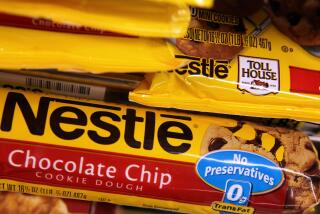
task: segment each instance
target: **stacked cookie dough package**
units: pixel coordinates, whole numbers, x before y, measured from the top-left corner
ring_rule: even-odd
[[[241,1],[222,1],[217,1],[213,10],[208,10],[195,8],[191,9],[192,18],[188,31],[182,39],[176,39],[176,46],[183,54],[175,56],[179,58],[192,60],[188,65],[171,71],[148,75],[144,83],[130,95],[130,99],[144,105],[193,110],[204,112],[210,112],[239,115],[267,117],[288,118],[318,122],[320,118],[319,75],[320,62],[319,58],[320,32],[319,1],[315,0],[289,1],[284,0],[254,1],[247,0]]]
[[[226,214],[266,214],[270,213],[289,214],[320,214],[320,0],[144,0],[92,1],[0,0],[0,192],[0,213],[67,214],[132,213],[127,209],[114,208],[118,205],[144,208],[146,213],[155,213]]]
[[[62,71],[101,73],[106,72],[149,72],[157,70],[171,70],[186,63],[175,58],[175,48],[166,38],[183,37],[190,19],[190,13],[186,1],[148,0],[129,1],[125,0],[113,1],[106,1],[96,0],[86,1],[70,0],[64,1],[10,0],[0,0],[1,44],[0,59],[1,67],[7,69],[54,69]],[[208,6],[212,5],[212,0],[191,1],[192,5]],[[61,32],[69,32],[67,34]]]

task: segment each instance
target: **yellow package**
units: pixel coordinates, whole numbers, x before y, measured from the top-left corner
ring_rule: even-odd
[[[92,0],[88,1],[70,0],[60,0],[56,1],[46,0],[0,0],[0,12],[36,18],[45,18],[56,22],[74,25],[79,25],[120,33],[139,36],[154,37],[183,37],[187,29],[190,18],[190,14],[188,6],[183,3],[178,3],[172,4],[159,1],[137,0],[132,1],[124,0],[110,1]]]
[[[135,37],[109,36],[104,36],[84,35],[23,29],[8,27],[0,27],[0,68],[5,69],[54,69],[67,71],[99,73],[112,72],[152,72],[158,69],[165,70],[173,69],[184,64],[184,62],[174,57],[176,51],[174,46],[162,39],[141,38]]]
[[[320,60],[319,55],[320,35],[315,33],[315,27],[320,22],[312,22],[314,16],[310,17],[306,15],[305,19],[302,23],[309,21],[310,25],[315,25],[309,32],[307,26],[304,30],[306,34],[301,33],[298,39],[292,35],[298,33],[291,29],[288,34],[284,34],[285,28],[280,28],[276,25],[284,20],[274,18],[272,12],[261,9],[252,15],[245,17],[239,17],[231,14],[227,15],[216,11],[193,8],[192,13],[193,17],[188,32],[183,39],[176,39],[177,46],[185,55],[176,55],[177,58],[193,60],[187,66],[168,72],[158,73],[153,76],[148,76],[146,81],[137,89],[130,94],[130,99],[144,105],[228,114],[277,118],[288,118],[306,121],[320,122]]]
[[[313,142],[301,132],[284,128],[263,126],[251,122],[162,110],[79,99],[72,99],[67,97],[13,90],[0,89],[0,191],[21,192],[31,194],[104,202],[194,214],[218,214],[222,212],[238,211],[237,213],[301,213],[311,208],[310,213],[319,214],[320,183],[319,174],[319,159],[318,152]]]

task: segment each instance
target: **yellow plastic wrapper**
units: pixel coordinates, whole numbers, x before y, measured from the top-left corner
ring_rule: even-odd
[[[318,145],[302,132],[285,128],[265,126],[247,121],[178,112],[153,109],[107,102],[87,100],[20,90],[9,90],[0,88],[0,191],[21,192],[34,195],[55,196],[82,200],[108,202],[117,204],[194,214],[219,214],[223,212],[229,212],[249,214],[258,213],[300,213],[319,214],[320,185]]]
[[[188,6],[184,2],[168,3],[160,1],[136,0],[132,1],[124,0],[110,1],[92,0],[88,1],[70,0],[59,0],[55,1],[47,0],[0,0],[0,12],[36,18],[45,18],[57,22],[75,25],[79,25],[120,33],[139,36],[154,37],[183,37],[187,29],[190,18],[190,14]],[[206,3],[206,1],[200,1],[200,3]]]
[[[146,80],[135,91],[130,94],[130,99],[138,103],[150,106],[184,109],[205,112],[276,118],[288,118],[306,121],[320,122],[320,33],[315,28],[320,23],[311,20],[316,16],[307,16],[298,24],[309,26],[315,25],[313,29],[304,28],[304,32],[299,34],[296,28],[288,27],[288,34],[283,33],[286,29],[277,25],[283,21],[281,17],[274,17],[272,9],[268,10],[260,9],[252,15],[241,17],[210,10],[192,9],[193,18],[188,31],[184,39],[177,39],[177,47],[185,54],[176,56],[177,58],[193,60],[187,66],[168,72],[158,73],[154,75],[148,75]]]
[[[162,39],[156,39],[132,37],[120,36],[118,35],[102,36],[73,34],[54,32],[6,27],[0,26],[0,67],[4,69],[55,69],[65,71],[100,73],[109,72],[152,72],[159,69],[164,70],[170,70],[182,65],[184,61],[174,57],[176,51],[174,46]]]

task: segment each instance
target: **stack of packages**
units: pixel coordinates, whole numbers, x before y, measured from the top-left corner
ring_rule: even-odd
[[[49,213],[54,214],[77,213],[121,213],[106,203],[162,210],[160,213],[255,213],[320,213],[320,0],[162,0],[92,0],[88,1],[70,0],[61,1],[37,0],[0,0],[0,188],[3,192],[0,196],[0,213]]]

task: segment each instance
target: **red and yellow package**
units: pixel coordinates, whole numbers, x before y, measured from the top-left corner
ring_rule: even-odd
[[[183,37],[187,29],[190,18],[189,8],[184,2],[160,1],[141,0],[129,1],[125,0],[109,1],[92,0],[88,1],[68,0],[61,1],[39,0],[0,0],[0,12],[22,16],[30,17],[35,19],[44,18],[53,22],[78,26],[83,26],[106,31],[110,31],[118,33],[147,37]],[[199,1],[202,3],[211,2],[210,1]]]
[[[183,113],[94,101],[83,100],[15,90],[0,89],[0,167],[0,190],[49,196],[106,202],[118,204],[196,214],[228,212],[243,213],[274,213],[303,212],[318,213],[320,196],[319,155],[315,145],[306,135],[301,132],[284,128],[264,126],[245,121]]]
[[[320,2],[318,1],[307,1],[298,7],[300,1],[272,1],[263,8],[263,2],[248,0],[233,14],[224,13],[224,4],[243,1],[216,1],[216,10],[192,9],[192,19],[188,32],[183,39],[176,39],[176,45],[183,54],[176,55],[177,58],[188,59],[192,61],[184,67],[167,72],[147,76],[147,80],[129,96],[131,100],[144,105],[228,114],[275,118],[289,118],[298,120],[320,122],[320,62],[319,58],[320,32],[319,22],[315,11],[316,7],[307,14],[306,10],[315,6],[309,2]],[[282,5],[291,3],[296,6],[292,8],[287,7],[287,13]],[[293,18],[286,20],[290,14],[294,14]],[[248,7],[250,1],[257,3]],[[287,30],[287,34],[282,33]]]
[[[135,36],[117,33],[112,32],[90,27],[79,25],[74,25],[52,21],[52,20],[40,17],[36,17],[32,18],[33,17],[22,16],[5,13],[0,13],[0,25],[3,26],[32,29],[51,31],[57,32],[61,32],[79,34],[97,35],[106,36],[119,36],[131,38],[134,38]]]
[[[17,70],[24,69],[45,69],[63,71],[86,72],[95,73],[118,72],[153,72],[158,69],[165,70],[169,70],[184,65],[187,60],[176,59],[174,54],[178,52],[171,43],[164,39],[157,39],[138,37],[132,37],[124,35],[109,33],[109,35],[102,36],[56,32],[0,26],[0,64],[1,69]]]

